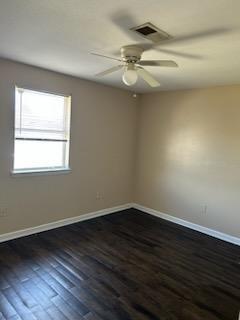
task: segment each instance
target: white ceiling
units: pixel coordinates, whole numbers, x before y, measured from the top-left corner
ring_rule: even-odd
[[[134,34],[129,28],[149,21],[175,38],[202,33],[206,36],[194,37],[190,40],[160,45],[159,49],[167,49],[198,56],[191,58],[176,56],[155,50],[144,52],[143,59],[174,59],[179,65],[179,69],[147,67],[161,83],[161,87],[157,89],[151,89],[140,80],[131,90],[138,92],[150,92],[154,90],[168,90],[201,87],[230,84],[240,84],[240,0],[234,0],[123,0],[119,1],[113,0],[0,0],[0,56],[95,81],[101,82],[109,85],[129,89],[121,82],[121,71],[100,79],[96,78],[94,74],[116,65],[115,61],[105,59],[90,55],[91,52],[114,56],[121,46],[145,41],[139,36]]]

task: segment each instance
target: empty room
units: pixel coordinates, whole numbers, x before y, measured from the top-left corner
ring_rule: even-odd
[[[236,0],[121,0],[0,0],[0,320],[240,320],[240,2]]]

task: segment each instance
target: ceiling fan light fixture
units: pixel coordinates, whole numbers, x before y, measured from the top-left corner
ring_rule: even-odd
[[[133,86],[137,81],[139,77],[145,81],[148,85],[152,87],[156,87],[160,86],[159,80],[158,82],[151,73],[144,69],[145,66],[158,67],[178,67],[177,63],[171,60],[142,60],[141,57],[144,50],[141,46],[134,45],[125,46],[121,47],[121,58],[119,59],[98,54],[93,54],[95,55],[116,60],[122,63],[110,68],[95,75],[101,77],[106,76],[121,69],[125,69],[122,75],[122,82],[128,86]]]
[[[129,63],[126,68],[123,74],[122,79],[124,83],[128,86],[131,86],[135,84],[138,78],[138,75],[136,69],[135,71],[135,67],[134,64]]]

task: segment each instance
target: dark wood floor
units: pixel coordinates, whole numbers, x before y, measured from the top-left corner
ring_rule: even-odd
[[[61,320],[66,319],[105,320],[150,320],[237,320],[240,307],[240,248],[235,246],[131,209],[126,211],[20,239],[0,244],[0,319],[22,320],[43,319],[52,319]]]

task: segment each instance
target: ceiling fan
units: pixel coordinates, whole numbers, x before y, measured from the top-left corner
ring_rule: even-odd
[[[221,35],[229,31],[227,28],[216,28],[209,30],[204,30],[197,32],[176,37],[172,37],[164,31],[158,28],[149,22],[139,25],[138,25],[133,16],[129,15],[128,11],[122,11],[112,15],[112,22],[125,34],[135,42],[138,42],[139,35],[143,37],[148,42],[134,44],[121,47],[121,58],[119,59],[95,53],[91,54],[102,57],[118,61],[120,64],[95,75],[101,77],[122,69],[124,70],[122,77],[123,82],[127,85],[130,86],[135,84],[139,76],[152,87],[157,87],[161,84],[142,66],[161,67],[178,67],[177,63],[171,60],[143,60],[141,59],[143,51],[152,50],[156,50],[171,55],[189,59],[202,59],[202,55],[191,54],[169,49],[165,49],[164,46],[172,45],[180,43],[189,42],[203,38]]]
[[[119,59],[102,55],[95,53],[91,53],[94,55],[114,60],[121,62],[121,64],[106,70],[95,75],[101,77],[117,71],[121,69],[125,69],[122,76],[123,81],[126,85],[131,86],[135,84],[138,78],[138,76],[142,78],[146,83],[152,87],[157,87],[161,84],[152,76],[152,74],[142,67],[144,66],[159,67],[178,67],[177,63],[171,60],[142,60],[141,57],[144,50],[141,46],[135,45],[131,45],[127,46],[123,46],[121,49],[121,59]]]

